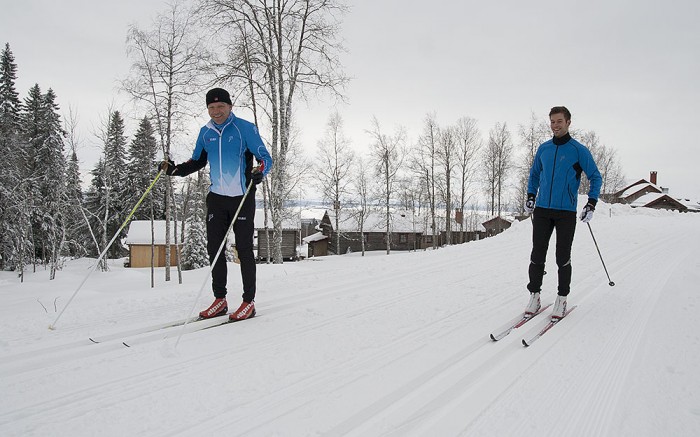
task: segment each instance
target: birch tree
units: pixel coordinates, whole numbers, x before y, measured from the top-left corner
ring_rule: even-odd
[[[520,157],[516,165],[517,177],[517,189],[519,200],[516,205],[520,212],[524,215],[524,204],[527,197],[527,190],[530,170],[534,160],[535,155],[540,145],[551,137],[551,131],[547,122],[537,118],[533,111],[530,119],[527,124],[519,126],[520,148],[521,152]]]
[[[353,217],[360,235],[361,241],[361,248],[362,256],[365,256],[366,247],[366,243],[364,235],[365,224],[371,213],[371,188],[369,168],[365,159],[359,158],[354,161],[354,175],[352,184],[354,188],[354,202],[356,206],[353,211]],[[338,234],[340,230],[336,228]]]
[[[490,131],[488,144],[484,156],[484,173],[487,192],[489,199],[489,208],[492,216],[496,215],[500,217],[503,206],[503,198],[509,170],[511,166],[512,145],[511,136],[506,123],[497,123]]]
[[[423,130],[411,159],[409,166],[420,181],[422,186],[426,193],[426,200],[428,201],[430,216],[430,227],[432,238],[432,245],[435,249],[439,243],[436,237],[438,232],[436,213],[437,203],[437,178],[438,164],[437,157],[441,132],[434,113],[427,115],[424,121]]]
[[[350,143],[343,131],[343,118],[336,112],[329,116],[325,137],[318,142],[315,167],[317,176],[316,183],[324,199],[332,204],[335,212],[336,250],[340,249],[340,232],[339,225],[341,212],[345,207],[350,195],[351,171],[353,167],[354,153],[350,147]]]
[[[464,242],[464,224],[465,226],[464,213],[465,207],[470,198],[468,192],[475,176],[475,171],[482,142],[480,133],[475,119],[467,117],[462,117],[457,122],[454,128],[456,137],[457,147],[457,163],[459,198],[458,205],[460,228],[460,242]]]
[[[387,255],[391,254],[391,207],[392,201],[395,191],[395,186],[406,155],[405,146],[405,140],[406,136],[403,128],[398,127],[393,135],[384,134],[376,117],[372,117],[372,129],[368,132],[373,140],[370,153],[373,160],[372,164],[377,180],[377,185],[376,185],[379,203],[384,210],[386,230],[385,235]]]
[[[446,214],[445,218],[446,244],[451,244],[452,240],[452,220],[453,190],[452,186],[453,174],[457,168],[459,162],[458,157],[458,133],[455,127],[448,127],[441,130],[439,138],[437,153],[437,159],[440,166],[441,182],[440,187],[441,197],[445,207]]]

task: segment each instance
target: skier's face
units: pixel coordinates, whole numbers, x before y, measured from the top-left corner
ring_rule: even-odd
[[[559,138],[565,136],[568,132],[569,126],[572,120],[566,120],[564,114],[558,113],[550,116],[551,129],[555,137]]]
[[[209,115],[214,122],[218,124],[221,124],[226,121],[233,106],[223,102],[215,102],[207,105],[208,113]]]

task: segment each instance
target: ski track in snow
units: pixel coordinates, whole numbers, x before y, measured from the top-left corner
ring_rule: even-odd
[[[497,343],[488,338],[489,333],[520,312],[528,299],[524,286],[530,246],[529,222],[520,223],[498,237],[434,251],[386,256],[336,257],[279,266],[259,265],[259,315],[252,320],[194,332],[196,322],[189,325],[177,350],[173,346],[181,326],[137,335],[118,335],[142,327],[183,318],[182,309],[192,307],[192,284],[201,283],[206,272],[193,272],[188,290],[142,296],[132,291],[115,305],[123,314],[110,313],[106,324],[100,317],[116,294],[91,292],[82,301],[80,295],[55,333],[42,332],[31,325],[47,321],[28,311],[0,324],[0,391],[9,394],[0,399],[0,435],[136,435],[163,436],[201,434],[251,435],[446,436],[528,435],[603,436],[624,435],[632,428],[635,435],[693,435],[700,427],[700,407],[686,406],[680,420],[669,419],[682,406],[699,400],[700,384],[696,377],[685,391],[680,377],[700,365],[695,312],[686,311],[674,332],[686,334],[696,347],[687,354],[666,352],[674,361],[667,364],[657,353],[668,336],[659,328],[675,321],[676,304],[663,305],[665,296],[682,302],[692,295],[685,277],[697,288],[700,217],[667,213],[644,213],[602,204],[592,225],[615,287],[610,287],[586,226],[579,225],[573,252],[574,277],[569,303],[579,307],[528,349],[519,340],[537,331],[550,315],[548,310]],[[677,390],[667,411],[644,412],[645,399],[664,389],[665,383]],[[548,258],[543,304],[555,299],[554,236]],[[8,312],[28,304],[13,294]],[[109,340],[93,345],[87,337],[101,337]],[[71,294],[71,279],[62,294]],[[231,295],[229,304],[236,306],[238,297]],[[664,408],[663,402],[654,401],[655,409]],[[668,371],[654,379],[663,365]],[[231,281],[239,275],[234,265]]]

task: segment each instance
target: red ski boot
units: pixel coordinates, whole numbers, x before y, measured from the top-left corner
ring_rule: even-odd
[[[255,308],[254,302],[249,303],[244,301],[236,311],[229,315],[229,321],[238,321],[248,319],[254,317],[256,313]]]
[[[210,307],[203,311],[199,313],[200,318],[205,319],[211,318],[224,315],[228,312],[227,302],[225,298],[216,298]]]

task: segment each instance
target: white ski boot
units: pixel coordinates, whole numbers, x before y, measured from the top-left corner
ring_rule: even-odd
[[[532,293],[528,304],[524,312],[526,316],[531,316],[535,314],[539,311],[541,307],[540,294],[539,292]]]
[[[567,303],[567,297],[563,296],[557,295],[551,317],[552,321],[557,321],[561,319],[566,315]]]

